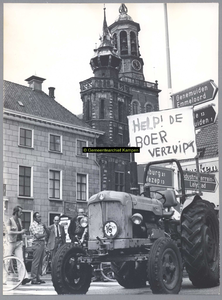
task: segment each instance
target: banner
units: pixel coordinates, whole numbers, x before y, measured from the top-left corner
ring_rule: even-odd
[[[176,159],[180,160],[185,159],[191,159],[195,158],[197,154],[196,139],[194,124],[193,109],[192,107],[186,107],[184,108],[172,109],[129,116],[128,117],[129,128],[130,146],[133,147],[140,147],[140,153],[135,153],[135,161],[139,164],[147,163],[151,161],[156,161],[168,159]]]

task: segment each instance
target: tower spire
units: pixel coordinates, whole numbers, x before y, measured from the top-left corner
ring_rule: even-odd
[[[103,42],[106,40],[111,41],[111,35],[107,25],[106,16],[106,8],[104,3],[104,14],[103,27],[103,31],[101,39],[102,43]]]

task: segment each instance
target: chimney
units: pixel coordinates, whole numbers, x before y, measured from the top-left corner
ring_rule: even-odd
[[[34,89],[32,90],[37,90],[42,91],[42,84],[45,79],[34,75],[30,77],[25,80],[26,81],[28,82],[30,88]]]
[[[49,89],[49,97],[53,99],[55,99],[55,95],[54,94],[55,89],[56,88],[52,87],[47,88]]]

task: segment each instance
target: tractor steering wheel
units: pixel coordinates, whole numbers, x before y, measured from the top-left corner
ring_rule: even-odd
[[[160,199],[157,199],[164,203],[163,204],[166,202],[166,198],[165,198],[165,195],[158,191],[153,191],[153,193],[156,193],[159,194],[161,197]],[[161,199],[164,199],[161,201]]]

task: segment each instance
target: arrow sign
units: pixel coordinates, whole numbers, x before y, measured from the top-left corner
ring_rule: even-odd
[[[215,192],[216,187],[217,185],[215,177],[215,174],[204,173],[200,173],[200,182],[201,190],[204,192]],[[185,187],[185,189],[190,190],[198,190],[198,176],[196,172],[187,171],[183,171],[184,175]]]
[[[152,186],[173,187],[173,170],[169,168],[151,166],[149,169],[146,180],[146,183],[150,184]],[[146,167],[146,164],[142,164],[144,165],[138,165],[137,167],[138,177],[138,181],[139,183],[143,183],[143,177],[144,171]]]
[[[217,93],[218,89],[213,80],[209,80],[209,81],[204,82],[190,88],[177,93],[171,95],[174,104],[174,108],[176,108],[188,106],[194,106],[214,99]]]
[[[215,122],[216,116],[216,112],[213,107],[214,106],[210,105],[201,109],[197,110],[194,111],[194,123],[195,129],[201,128],[207,125],[212,124]]]

